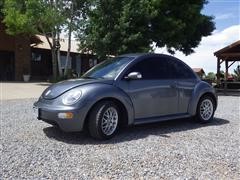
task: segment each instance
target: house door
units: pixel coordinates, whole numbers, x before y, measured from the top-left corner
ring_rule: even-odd
[[[14,68],[14,52],[4,51],[0,51],[0,80],[3,81],[9,81],[14,80],[15,69]]]

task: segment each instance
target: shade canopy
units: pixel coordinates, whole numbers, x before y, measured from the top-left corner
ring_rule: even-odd
[[[240,40],[235,42],[234,43],[219,50],[214,53],[215,56],[220,59],[230,61],[240,61]]]
[[[217,58],[217,83],[219,86],[220,80],[220,73],[221,65],[224,61],[225,63],[225,81],[229,80],[228,79],[228,70],[235,62],[240,61],[240,40],[239,40],[215,52],[214,54]]]

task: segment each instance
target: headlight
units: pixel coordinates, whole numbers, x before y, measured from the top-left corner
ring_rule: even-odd
[[[71,90],[65,93],[62,100],[62,103],[66,105],[71,105],[77,102],[80,98],[82,94],[82,92],[78,89],[79,90],[74,89],[72,90]]]

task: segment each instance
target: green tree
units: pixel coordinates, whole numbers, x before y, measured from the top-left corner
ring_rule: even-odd
[[[0,21],[3,17],[3,11],[2,13],[3,9],[4,1],[2,0],[0,0]]]
[[[37,34],[43,34],[46,38],[48,42],[51,49],[52,55],[53,75],[54,79],[57,77],[57,66],[56,51],[58,48],[58,44],[56,40],[56,36],[58,32],[58,29],[64,21],[64,17],[58,10],[58,1],[48,0],[5,0],[3,12],[4,14],[4,18],[3,22],[6,24],[7,28],[6,33],[13,35],[17,35],[21,34],[22,35],[29,36]]]
[[[209,72],[206,76],[205,78],[208,79],[215,80],[216,78],[216,74],[213,72]]]
[[[181,1],[177,0],[107,0],[95,0],[92,5],[88,14],[89,18],[87,23],[84,29],[80,29],[79,39],[81,43],[80,47],[89,50],[89,49],[96,53],[101,57],[108,55],[116,55],[124,53],[145,52],[153,51],[154,47],[162,47],[166,46],[169,52],[173,53],[177,50],[181,51],[187,55],[193,52],[193,48],[198,46],[202,37],[210,35],[214,28],[213,18],[212,17],[201,14],[202,7],[208,2],[205,0],[196,1],[190,0]]]
[[[66,21],[64,27],[64,31],[67,32],[68,38],[68,49],[66,58],[64,76],[67,76],[68,70],[69,61],[71,48],[71,44],[72,34],[76,32],[78,28],[82,26],[86,19],[86,10],[90,5],[90,0],[65,0],[64,2],[63,9],[64,14],[65,12]]]
[[[5,0],[3,11],[4,14],[4,18],[3,22],[7,25],[7,33],[12,34],[10,35],[24,34],[29,36],[37,34],[43,34],[46,38],[48,42],[51,49],[52,54],[53,76],[56,80],[57,74],[62,75],[62,72],[60,64],[60,51],[59,47],[60,35],[63,32],[67,32],[68,36],[68,49],[66,61],[66,70],[70,54],[72,33],[75,32],[80,23],[86,18],[84,14],[87,6],[90,0],[26,0]]]
[[[239,64],[235,70],[234,68],[234,75],[233,75],[235,80],[240,81],[240,66]]]

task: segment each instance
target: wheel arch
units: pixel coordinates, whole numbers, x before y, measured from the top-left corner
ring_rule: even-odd
[[[89,115],[94,107],[95,106],[99,103],[105,101],[111,101],[115,103],[119,108],[122,121],[120,123],[121,126],[127,126],[129,123],[129,117],[128,113],[129,114],[123,102],[118,99],[114,97],[106,97],[102,98],[95,102],[88,111],[86,117],[84,121],[84,127],[85,129],[88,123],[88,121]]]
[[[210,86],[210,85],[205,82],[201,81],[195,88],[191,99],[189,104],[188,111],[190,115],[195,116],[196,114],[198,105],[201,98],[205,96],[210,96],[214,101],[215,109],[216,111],[217,105],[217,97],[214,88]]]
[[[87,107],[86,114],[84,117],[83,122],[83,128],[86,128],[87,123],[88,125],[89,114],[95,105],[100,102],[103,101],[109,100],[114,102],[119,106],[121,115],[123,120],[123,122],[121,122],[121,125],[129,125],[133,124],[134,120],[134,110],[132,102],[130,98],[125,92],[118,88],[112,85],[106,84],[96,84],[92,85],[89,85],[87,90],[86,93],[86,100],[84,106]]]
[[[209,92],[205,92],[207,93],[202,94],[200,98],[199,99],[199,100],[203,97],[206,96],[210,96],[214,101],[215,109],[213,110],[216,110],[217,105],[217,101],[216,97],[213,93]],[[199,101],[197,102],[199,103]]]

